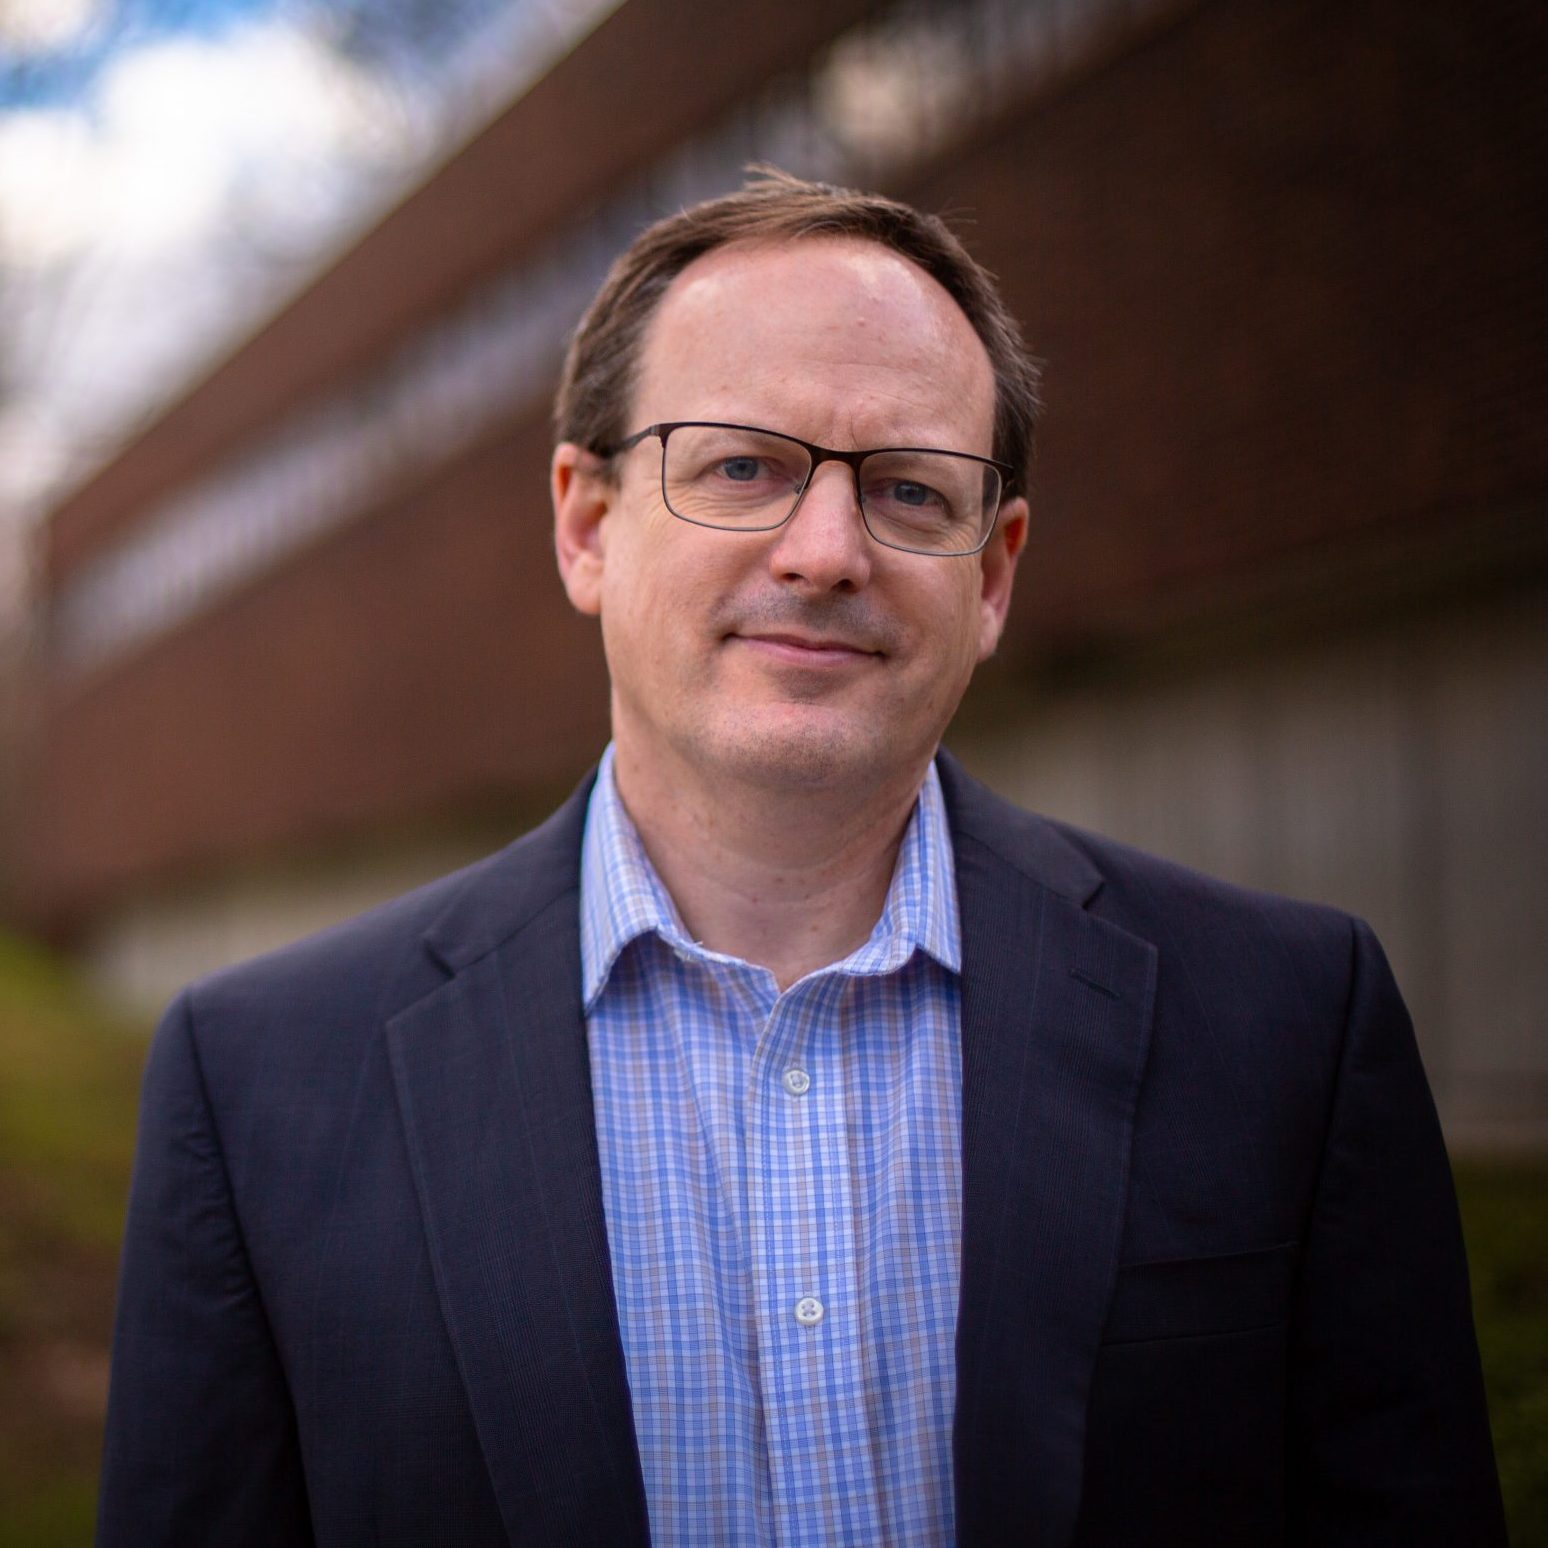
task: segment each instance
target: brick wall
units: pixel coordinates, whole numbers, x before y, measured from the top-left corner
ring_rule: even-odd
[[[1390,567],[1422,547],[1432,575],[1494,553],[1540,567],[1548,454],[1548,299],[1545,295],[1545,19],[1535,4],[1213,0],[991,128],[903,191],[929,207],[975,211],[969,241],[1000,277],[1047,369],[1049,402],[1030,550],[1001,677],[1061,652],[1231,606],[1249,607],[1279,577],[1296,575],[1306,598],[1337,594],[1371,554]],[[429,483],[323,541],[214,612],[82,685],[45,684],[44,738],[28,808],[31,907],[57,924],[80,918],[131,887],[243,855],[451,809],[569,777],[605,736],[605,685],[594,626],[569,614],[548,553],[545,427],[534,418],[471,451]]]
[[[1464,551],[1477,531],[1542,507],[1548,459],[1548,11],[1501,0],[1339,0],[1318,4],[1218,0],[998,131],[913,191],[929,206],[976,210],[975,248],[998,273],[1046,368],[1048,405],[1033,539],[1015,628],[1023,644],[1142,627],[1184,598],[1203,605],[1259,583],[1265,570],[1311,563],[1314,582],[1334,587],[1360,545],[1449,532]]]

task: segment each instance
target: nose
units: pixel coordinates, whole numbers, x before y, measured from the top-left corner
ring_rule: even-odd
[[[769,553],[770,568],[776,579],[815,592],[860,590],[870,578],[874,547],[862,521],[853,470],[841,463],[831,462],[817,466],[793,514],[775,533]]]

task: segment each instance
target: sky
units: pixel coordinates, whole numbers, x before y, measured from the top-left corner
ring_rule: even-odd
[[[618,0],[0,0],[0,529],[25,528],[208,364],[269,315],[355,233],[510,100]]]

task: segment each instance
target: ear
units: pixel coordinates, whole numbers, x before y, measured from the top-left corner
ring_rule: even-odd
[[[616,485],[606,477],[602,459],[572,442],[557,445],[551,463],[551,494],[555,517],[554,538],[558,567],[571,603],[581,614],[600,615],[604,543],[604,519],[616,499]]]
[[[1016,563],[1025,543],[1028,527],[1029,511],[1026,499],[1018,496],[1003,506],[990,541],[981,554],[980,631],[978,646],[978,661],[983,661],[993,654],[1002,633],[1011,597]]]

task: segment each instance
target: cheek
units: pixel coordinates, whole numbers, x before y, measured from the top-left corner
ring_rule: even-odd
[[[705,632],[717,590],[671,544],[640,542],[631,539],[617,544],[608,552],[602,587],[601,624],[610,669],[614,676],[641,681],[673,668]]]
[[[941,587],[921,605],[928,608],[929,630],[933,645],[933,652],[945,675],[954,679],[971,671],[978,658],[981,629],[981,613],[976,571],[972,574],[954,573],[949,584]],[[947,560],[933,560],[937,564],[947,564]]]

